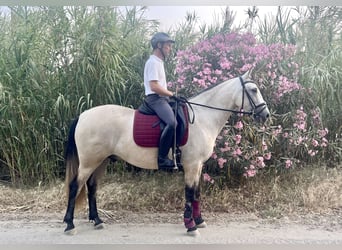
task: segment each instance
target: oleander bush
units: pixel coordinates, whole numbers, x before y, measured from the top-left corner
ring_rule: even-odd
[[[299,84],[299,67],[295,57],[296,48],[292,45],[276,44],[257,44],[255,37],[251,34],[230,33],[217,35],[202,41],[183,51],[179,51],[177,55],[177,63],[176,71],[179,77],[173,85],[178,85],[180,94],[190,96],[212,85],[238,76],[251,69],[254,71],[253,79],[259,86],[273,114],[271,123],[262,126],[252,123],[250,119],[236,115],[228,123],[217,140],[212,159],[207,165],[210,170],[217,168],[214,172],[219,180],[230,178],[232,173],[249,177],[254,176],[258,170],[271,166],[277,168],[288,168],[313,162],[325,156],[328,143],[327,137],[328,129],[324,127],[321,121],[321,115],[310,90]],[[206,180],[214,181],[207,172],[204,176]]]

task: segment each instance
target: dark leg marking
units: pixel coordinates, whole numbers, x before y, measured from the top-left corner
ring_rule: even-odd
[[[67,223],[67,226],[64,232],[67,232],[75,228],[73,221],[74,217],[75,202],[78,189],[77,178],[76,176],[72,181],[69,186],[69,196],[67,208],[66,213],[64,218],[64,222]]]
[[[96,202],[96,194],[97,184],[94,176],[92,175],[91,175],[87,182],[88,195],[89,213],[89,220],[94,222],[95,229],[96,228],[103,228],[99,226],[100,225],[104,222],[99,218],[98,214]]]

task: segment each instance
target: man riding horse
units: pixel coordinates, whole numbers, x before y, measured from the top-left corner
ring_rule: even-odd
[[[170,38],[168,34],[161,32],[154,34],[151,40],[153,51],[145,65],[144,72],[145,101],[147,104],[165,124],[165,126],[160,137],[158,156],[158,165],[159,169],[171,170],[176,168],[174,161],[168,158],[169,151],[173,144],[174,132],[177,126],[177,121],[170,105],[169,104],[170,98],[174,97],[174,93],[168,90],[164,66],[164,62],[167,56],[171,53],[172,45],[175,41]]]

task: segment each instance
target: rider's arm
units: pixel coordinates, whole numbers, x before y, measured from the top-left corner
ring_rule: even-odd
[[[153,81],[149,81],[151,90],[157,94],[161,95],[162,96],[173,96],[173,92],[169,91],[170,90],[165,89],[162,87],[161,86],[158,82],[159,81],[154,80]]]

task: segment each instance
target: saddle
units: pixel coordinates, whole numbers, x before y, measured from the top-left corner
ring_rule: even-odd
[[[133,131],[133,137],[136,144],[143,147],[159,147],[159,144],[161,133],[165,125],[155,113],[151,108],[149,108],[147,103],[144,101],[138,108],[135,112],[134,116]],[[189,122],[187,105],[183,103],[179,103],[175,106],[175,102],[170,102],[170,104],[176,114],[177,122],[176,140],[176,144],[177,148],[186,144],[188,139],[188,134]],[[178,106],[178,110],[176,112],[175,107]]]

